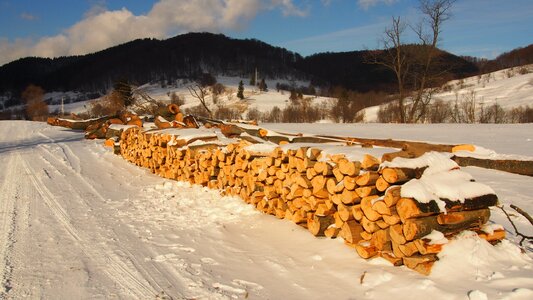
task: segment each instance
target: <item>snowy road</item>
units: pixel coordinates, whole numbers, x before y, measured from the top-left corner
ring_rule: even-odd
[[[434,274],[425,277],[402,268],[395,268],[380,259],[366,262],[339,241],[318,239],[291,223],[260,214],[237,198],[221,197],[217,192],[162,179],[126,162],[103,148],[100,141],[85,141],[80,133],[31,122],[0,121],[0,298],[61,299],[299,299],[381,299],[406,295],[411,299],[464,299],[475,290],[487,294],[489,298],[526,299],[533,297],[533,262],[509,241],[495,248],[467,237],[451,246],[436,266]],[[472,175],[495,189],[504,203],[510,201],[532,212],[533,178],[471,168]],[[494,211],[494,219],[508,227],[501,215]],[[517,217],[519,225],[527,224]]]

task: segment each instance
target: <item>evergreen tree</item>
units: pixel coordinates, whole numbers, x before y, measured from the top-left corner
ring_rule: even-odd
[[[263,78],[259,84],[259,86],[258,86],[260,91],[266,91],[264,92],[268,91],[268,88],[264,78]]]
[[[238,98],[242,100],[243,98],[244,100],[244,89],[243,82],[242,79],[239,83],[237,95]]]
[[[252,86],[255,86],[256,85],[255,74],[256,73],[252,74],[250,80],[249,84]]]

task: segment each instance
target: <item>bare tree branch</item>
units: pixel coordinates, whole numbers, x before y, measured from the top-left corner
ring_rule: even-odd
[[[533,240],[533,236],[529,236],[525,235],[518,231],[518,230],[514,222],[514,221],[511,220],[510,216],[504,208],[503,206],[496,206],[502,210],[508,220],[511,224],[514,229],[516,235],[520,237],[521,237],[519,244],[521,247],[523,243],[526,239],[530,240]],[[512,204],[511,206],[513,206]]]
[[[514,209],[516,211],[522,215],[533,225],[533,218],[526,212],[520,208],[512,204],[509,206]]]
[[[212,112],[208,107],[206,101],[206,97],[208,93],[207,88],[208,87],[203,87],[199,84],[197,83],[195,84],[187,87],[191,96],[192,96],[198,99],[209,114],[209,115],[212,119]]]

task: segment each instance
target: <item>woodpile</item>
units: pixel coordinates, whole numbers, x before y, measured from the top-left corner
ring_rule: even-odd
[[[226,194],[238,196],[261,211],[281,219],[289,220],[305,228],[315,236],[330,238],[341,238],[363,258],[383,257],[395,266],[404,265],[423,274],[429,274],[445,242],[461,231],[470,230],[477,232],[480,237],[494,244],[505,237],[502,229],[486,233],[483,228],[490,218],[489,207],[497,204],[497,196],[490,192],[465,199],[447,199],[442,197],[429,201],[420,201],[412,197],[406,197],[409,183],[422,178],[430,165],[423,165],[413,168],[381,164],[381,159],[368,154],[364,155],[358,160],[350,160],[347,154],[327,154],[319,144],[302,146],[291,144],[283,146],[263,142],[277,135],[252,127],[242,127],[229,124],[209,124],[218,128],[228,136],[236,137],[249,136],[254,138],[234,140],[228,139],[220,140],[213,130],[203,128],[183,129],[143,130],[139,128],[128,128],[121,133],[120,152],[123,157],[136,165],[148,168],[154,173],[166,178],[189,182],[220,190]],[[277,139],[283,143],[296,140],[300,137],[287,137]],[[365,148],[347,147],[347,151],[365,151]],[[442,172],[461,172],[447,169]]]

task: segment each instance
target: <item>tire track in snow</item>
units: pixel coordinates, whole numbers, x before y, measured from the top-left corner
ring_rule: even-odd
[[[207,279],[199,276],[203,271],[196,270],[195,264],[191,264],[180,259],[183,263],[161,261],[149,258],[161,257],[161,253],[155,251],[151,248],[145,246],[141,247],[133,246],[139,244],[138,237],[131,234],[128,229],[121,226],[116,226],[111,229],[115,237],[120,240],[120,245],[114,251],[120,253],[119,259],[126,262],[131,268],[136,270],[155,290],[162,291],[171,287],[171,296],[177,299],[185,299],[183,293],[197,296],[201,294],[200,298],[226,298],[229,292],[212,286]],[[54,148],[41,145],[37,148],[42,152],[41,159],[47,162],[48,166],[63,174],[69,180],[65,185],[69,186],[72,200],[79,200],[80,204],[85,206],[89,209],[100,207],[97,201],[91,200],[100,200],[101,204],[107,203],[108,199],[104,198],[91,182],[81,174],[82,167],[80,157],[70,146],[44,134],[38,133],[43,137],[54,143]],[[109,216],[104,213],[100,218],[104,219]],[[54,151],[55,147],[62,148],[58,151]],[[88,194],[91,201],[85,199]],[[105,251],[113,253],[110,248]],[[97,209],[93,212],[98,214]],[[63,164],[67,168],[62,168]]]
[[[10,257],[11,255],[11,250],[15,241],[13,237],[16,225],[16,221],[15,200],[18,194],[17,170],[14,165],[14,159],[17,158],[13,155],[9,155],[8,161],[3,167],[7,170],[1,189],[0,198],[0,273],[1,279],[0,298],[5,298],[11,287],[12,266]]]
[[[146,299],[153,298],[157,293],[152,287],[136,270],[132,270],[129,266],[111,251],[107,249],[102,249],[100,245],[91,244],[87,245],[88,240],[82,238],[81,234],[73,225],[70,217],[51,192],[33,172],[26,162],[19,155],[21,162],[21,166],[30,180],[33,186],[41,196],[43,200],[56,218],[67,232],[79,243],[83,252],[100,266],[105,274],[122,288],[124,292],[129,293],[133,296],[140,299]]]
[[[175,288],[176,284],[182,287],[190,285],[186,278],[175,273],[173,267],[165,266],[155,263],[146,264],[145,257],[151,257],[156,255],[153,250],[143,247],[143,249],[135,248],[129,248],[128,245],[133,245],[138,244],[138,239],[132,239],[129,232],[118,226],[112,229],[117,240],[120,236],[121,245],[125,245],[116,250],[120,252],[123,261],[127,259],[127,264],[134,268],[138,273],[145,280],[154,288],[158,290],[163,291],[165,287],[173,286]],[[103,203],[108,202],[89,181],[76,170],[82,168],[73,168],[55,155],[50,148],[41,145],[37,148],[47,155],[46,159],[43,154],[40,158],[47,162],[48,166],[54,168],[57,172],[67,176],[69,182],[64,185],[69,187],[72,192],[71,195],[72,199],[77,199],[85,205],[88,211],[93,209],[93,201],[87,201],[86,197],[81,195],[86,192]],[[68,153],[79,162],[79,158],[70,147],[61,143],[56,143],[57,146],[61,148],[63,153]],[[55,163],[63,164],[68,168],[59,170]],[[38,134],[53,142],[57,141],[41,133]],[[113,253],[111,249],[106,249],[104,253]],[[182,298],[180,294],[174,296]],[[67,149],[62,149],[65,145]],[[65,175],[65,171],[69,173]],[[122,260],[118,256],[117,259]]]

